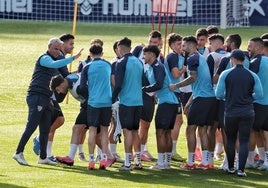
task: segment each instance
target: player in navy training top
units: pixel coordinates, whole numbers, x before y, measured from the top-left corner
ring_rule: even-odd
[[[263,89],[264,96],[262,99],[256,100],[254,102],[255,118],[252,131],[251,130],[250,143],[250,149],[247,163],[246,167],[253,167],[262,169],[267,171],[268,163],[268,133],[267,135],[268,127],[268,79],[267,75],[268,67],[268,60],[267,56],[263,55],[264,43],[261,38],[257,37],[258,38],[253,38],[249,40],[248,45],[248,51],[251,58],[250,65],[250,70],[257,74],[261,82]],[[256,144],[258,149],[259,156],[259,160],[254,165],[254,160]]]
[[[160,51],[157,46],[150,45],[143,48],[144,55],[144,61],[150,65],[150,67],[146,72],[146,76],[148,79],[150,84],[143,87],[143,91],[148,92],[155,92],[158,100],[158,106],[157,111],[155,117],[156,135],[157,143],[158,159],[156,165],[150,167],[150,169],[156,170],[157,169],[163,169],[170,168],[170,164],[172,153],[172,145],[171,130],[173,129],[177,114],[178,104],[178,100],[173,91],[170,90],[168,86],[171,82],[168,72],[163,64],[158,61],[157,58],[159,55]]]
[[[183,165],[183,168],[190,169],[200,168],[205,170],[211,168],[208,164],[208,133],[207,135],[208,126],[213,124],[214,115],[213,114],[215,110],[215,95],[213,89],[211,77],[209,71],[208,65],[204,57],[197,52],[197,42],[196,38],[192,36],[188,36],[183,38],[182,49],[186,54],[188,56],[187,61],[187,68],[189,72],[189,76],[185,79],[175,84],[171,84],[169,88],[174,89],[181,87],[191,84],[192,86],[192,96],[189,100],[188,105],[192,104],[189,109],[188,116],[188,125],[186,130],[188,146],[188,159],[187,163]],[[194,160],[195,162],[194,156],[196,141],[195,137],[196,133],[197,125],[201,141],[202,147],[202,163],[195,167]],[[189,107],[185,106],[186,110]]]
[[[38,163],[41,164],[57,164],[49,160],[48,160],[46,151],[49,131],[50,131],[52,112],[51,100],[50,99],[52,92],[49,87],[50,79],[54,76],[57,71],[57,68],[63,67],[79,57],[80,57],[82,50],[77,54],[75,56],[60,60],[56,60],[60,52],[62,41],[57,38],[53,38],[49,40],[48,50],[45,54],[40,56],[36,62],[35,67],[30,84],[27,95],[27,103],[29,108],[29,112],[26,127],[24,131],[17,147],[16,152],[13,157],[18,163],[24,165],[28,165],[24,158],[23,153],[26,144],[33,133],[36,129],[39,124],[40,131],[40,157]]]
[[[143,66],[141,61],[130,53],[131,45],[131,40],[126,37],[118,41],[118,52],[122,58],[118,61],[116,65],[115,78],[115,85],[112,98],[113,104],[118,98],[119,102],[119,117],[123,131],[124,136],[125,158],[125,162],[123,166],[118,170],[132,170],[131,166],[132,146],[134,147],[135,155],[136,156],[135,165],[136,168],[142,168],[141,163],[141,146],[140,139],[138,133],[140,117],[141,108],[143,104],[142,93]]]
[[[236,66],[223,72],[219,77],[219,81],[216,88],[216,97],[219,99],[225,99],[225,127],[227,139],[226,151],[228,162],[228,173],[235,173],[234,165],[235,153],[235,147],[237,136],[239,134],[239,162],[237,172],[237,176],[246,176],[244,170],[246,162],[247,161],[250,131],[254,121],[254,114],[253,100],[260,99],[263,97],[263,92],[260,80],[256,74],[249,70],[244,68],[243,63],[245,59],[244,53],[240,50],[234,50],[231,54],[231,60],[233,64],[236,64]]]

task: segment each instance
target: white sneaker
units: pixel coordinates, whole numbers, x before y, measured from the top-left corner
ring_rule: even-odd
[[[55,165],[58,163],[56,162],[55,162],[51,160],[50,160],[47,158],[43,159],[39,158],[38,163],[39,164],[44,164]]]
[[[13,159],[17,161],[19,164],[24,165],[28,165],[28,164],[24,158],[23,152],[21,152],[18,154],[15,153],[13,156]]]

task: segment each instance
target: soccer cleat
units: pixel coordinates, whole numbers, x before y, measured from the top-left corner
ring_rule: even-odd
[[[166,169],[164,165],[154,164],[156,165],[154,165],[150,167],[149,168],[149,169],[154,170],[162,170]]]
[[[53,156],[51,156],[47,158],[50,159],[48,160],[55,162],[57,162],[56,158]]]
[[[237,172],[237,176],[242,177],[246,177],[247,176],[246,173],[241,170],[238,170]]]
[[[94,170],[95,162],[90,162],[88,166],[88,170]]]
[[[151,162],[151,159],[147,156],[145,154],[141,154],[141,160],[145,162]]]
[[[196,168],[197,169],[208,170],[209,169],[209,165],[205,165],[202,163],[201,163],[197,165]]]
[[[221,166],[218,168],[219,170],[228,171],[228,163],[227,162],[223,162]]]
[[[101,170],[105,170],[106,168],[106,164],[107,166],[106,160],[101,160],[99,166],[100,171]]]
[[[214,164],[208,164],[208,168],[209,170],[213,170],[214,168]]]
[[[144,156],[145,155],[152,160],[156,160],[156,158],[154,158],[150,152],[146,150],[147,151],[143,151]]]
[[[170,163],[165,163],[164,165],[165,169],[171,169],[171,167]]]
[[[50,160],[47,158],[43,159],[39,158],[38,163],[39,164],[43,164],[56,165],[57,163],[58,162],[54,162]]]
[[[28,164],[25,159],[23,153],[24,152],[19,152],[21,153],[15,154],[13,155],[13,159],[17,161],[19,164],[24,165],[28,165]]]
[[[251,164],[247,162],[246,163],[245,168],[249,169],[253,169],[253,164]]]
[[[259,168],[258,166],[258,170],[267,171],[268,171],[268,165],[262,164]]]
[[[202,161],[202,157],[201,153],[200,148],[196,148],[195,151],[195,161]]]
[[[71,166],[73,166],[74,162],[75,161],[68,156],[63,157],[57,156],[56,155],[56,160],[61,163]]]
[[[113,156],[115,157],[115,161],[120,163],[124,163],[124,159],[123,159],[116,153],[114,153]]]
[[[253,163],[252,168],[257,169],[265,162],[262,160],[258,160],[257,162]]]
[[[124,165],[119,168],[117,169],[120,171],[132,171],[132,168],[130,164],[130,166],[126,166]]]
[[[82,152],[78,154],[78,159],[81,161],[85,161],[86,162],[87,161],[83,152]]]
[[[218,161],[223,159],[223,156],[220,154],[216,153],[214,158],[216,158],[214,159]]]
[[[178,153],[174,153],[171,157],[172,160],[180,162],[184,162],[187,160],[185,158],[181,157]]]
[[[196,169],[196,165],[195,164],[189,165],[188,163],[184,163],[181,167],[183,169],[193,170]]]
[[[234,174],[236,170],[233,168],[229,169],[226,171],[230,174]]]
[[[106,167],[108,167],[112,166],[112,164],[117,160],[114,158],[110,159],[108,158],[106,162]]]
[[[141,170],[143,169],[142,164],[140,162],[139,164],[135,164],[134,169]]]
[[[33,138],[33,142],[34,146],[33,144],[33,150],[36,155],[39,155],[40,153],[40,143],[37,138],[37,136]]]

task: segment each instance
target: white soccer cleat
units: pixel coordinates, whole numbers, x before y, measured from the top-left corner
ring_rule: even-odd
[[[39,158],[38,163],[39,164],[44,164],[55,165],[58,163],[56,162],[55,162],[51,160],[50,160],[47,158],[43,159]]]
[[[18,153],[20,154],[15,154],[13,155],[13,159],[17,161],[19,164],[24,165],[28,165],[28,164],[24,158],[23,152]]]

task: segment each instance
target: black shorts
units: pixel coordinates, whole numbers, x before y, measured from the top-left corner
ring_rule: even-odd
[[[96,108],[89,105],[87,107],[87,121],[89,126],[100,127],[101,125],[104,126],[109,126],[111,121],[112,113],[111,107],[106,107]]]
[[[52,119],[52,123],[59,117],[63,117],[63,113],[62,112],[61,107],[60,107],[58,102],[54,100],[52,100],[53,104],[53,108]]]
[[[87,108],[80,108],[80,111],[76,119],[75,124],[83,124],[87,126],[88,127],[89,126],[87,120]]]
[[[155,125],[156,129],[162,129],[166,130],[173,129],[177,114],[178,104],[174,104],[162,103],[163,104],[158,104],[158,106],[155,117]]]
[[[141,119],[145,121],[150,122],[152,121],[155,109],[155,98],[150,96],[143,92],[143,105],[141,111],[141,116],[140,114]]]
[[[139,124],[141,111],[142,107],[140,106],[126,106],[122,104],[120,104],[119,107],[119,117],[122,128],[124,128],[130,130],[138,130],[139,128]]]
[[[215,97],[198,97],[194,99],[193,102],[190,107],[187,120],[189,125],[206,126],[206,125],[211,126],[214,124],[215,111],[216,99]]]
[[[268,131],[268,105],[263,105],[255,103],[254,102],[255,119],[254,118],[253,128],[256,132],[257,131],[263,130]]]
[[[175,95],[177,99],[179,104],[178,103],[177,111],[177,115],[183,114],[182,113],[182,108],[180,100],[180,93],[176,92],[174,92]]]
[[[188,93],[180,92],[180,96],[179,94],[180,98],[180,101],[183,107],[185,107],[185,106],[192,94],[192,92],[186,92]]]

